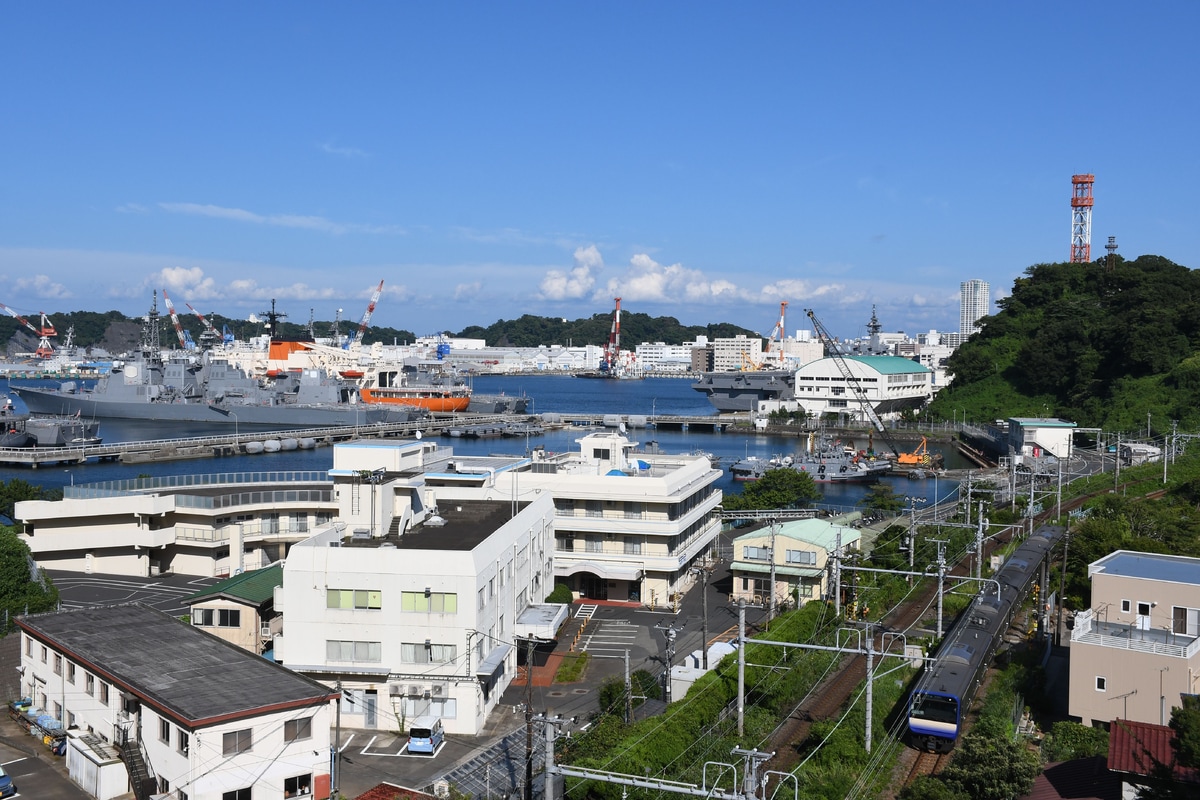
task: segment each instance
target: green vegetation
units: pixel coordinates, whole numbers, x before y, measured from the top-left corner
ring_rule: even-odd
[[[570,604],[573,600],[573,594],[570,588],[566,584],[560,583],[556,583],[550,594],[546,597],[544,602],[555,604]]]
[[[1060,721],[1054,723],[1043,741],[1042,749],[1045,760],[1051,763],[1108,754],[1109,736],[1108,731],[1069,721]]]
[[[589,659],[589,654],[585,651],[583,652],[569,654],[564,657],[555,675],[554,682],[559,683],[569,683],[579,681],[586,669]]]
[[[823,497],[809,473],[789,468],[767,470],[759,480],[747,483],[741,493],[724,496],[723,507],[727,510],[749,510],[787,508],[805,508]]]
[[[956,350],[948,364],[955,380],[935,398],[929,413],[939,419],[950,419],[955,409],[966,409],[966,419],[983,421],[1011,416],[1059,416],[1085,426],[1116,430],[1144,429],[1148,412],[1163,432],[1175,419],[1183,429],[1200,425],[1200,273],[1149,254],[1132,261],[1117,258],[1113,271],[1107,271],[1103,259],[1087,264],[1040,264],[1029,267],[1015,282],[1010,296],[998,302],[1000,312],[984,320],[982,331]]]
[[[601,714],[612,714],[623,717],[625,704],[625,691],[623,678],[609,678],[601,685],[599,706]],[[632,672],[630,676],[632,699],[632,707],[636,708],[642,705],[646,699],[658,699],[661,695],[661,688],[658,681],[653,674],[643,669]]]
[[[11,628],[14,617],[28,613],[38,613],[56,609],[60,594],[43,569],[38,568],[27,545],[18,538],[19,526],[0,526],[0,634],[7,633]],[[49,492],[20,480],[12,480],[0,485],[0,513],[12,517],[14,503],[19,500],[50,499],[61,496],[61,492]]]

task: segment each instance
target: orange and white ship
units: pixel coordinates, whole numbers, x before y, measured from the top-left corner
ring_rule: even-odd
[[[435,413],[463,412],[467,410],[471,400],[471,388],[450,378],[436,375],[414,380],[413,374],[403,369],[380,366],[366,372],[360,380],[359,396],[361,402],[369,404],[416,406]]]

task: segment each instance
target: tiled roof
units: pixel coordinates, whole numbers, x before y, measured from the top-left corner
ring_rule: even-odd
[[[1173,765],[1176,753],[1172,745],[1175,735],[1173,730],[1167,726],[1118,719],[1112,722],[1107,763],[1109,770],[1139,776],[1149,776],[1156,764]],[[1200,769],[1177,766],[1172,770],[1176,780],[1191,783],[1200,783]]]
[[[1035,780],[1033,789],[1021,800],[1121,800],[1122,796],[1120,777],[1108,770],[1103,755],[1049,765]]]
[[[354,800],[437,800],[434,796],[388,783],[382,783],[357,796]]]
[[[281,586],[283,582],[282,565],[277,564],[268,567],[239,574],[201,590],[186,600],[185,604],[190,605],[199,601],[223,596],[246,601],[247,603],[258,606],[273,598],[275,588]]]

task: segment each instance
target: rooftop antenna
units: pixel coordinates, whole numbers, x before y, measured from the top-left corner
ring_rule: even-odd
[[[1115,262],[1116,252],[1118,248],[1115,236],[1109,236],[1107,245],[1106,246],[1107,253],[1106,260],[1106,272],[1112,272],[1115,266]]]

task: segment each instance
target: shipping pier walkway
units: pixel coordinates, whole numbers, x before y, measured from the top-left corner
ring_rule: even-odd
[[[261,446],[269,442],[288,443],[285,449],[322,447],[363,438],[400,438],[439,433],[448,428],[476,425],[499,425],[519,420],[540,419],[536,417],[504,415],[436,414],[426,419],[410,422],[307,429],[269,430],[255,429],[210,436],[163,439],[81,446],[30,448],[0,448],[0,464],[36,468],[43,465],[82,464],[94,462],[148,463],[162,461],[232,456],[262,451]],[[665,429],[685,429],[722,431],[739,421],[734,414],[718,417],[679,417],[663,415],[544,414],[540,418],[544,427],[603,426],[616,428],[622,425],[633,428],[651,425]]]

